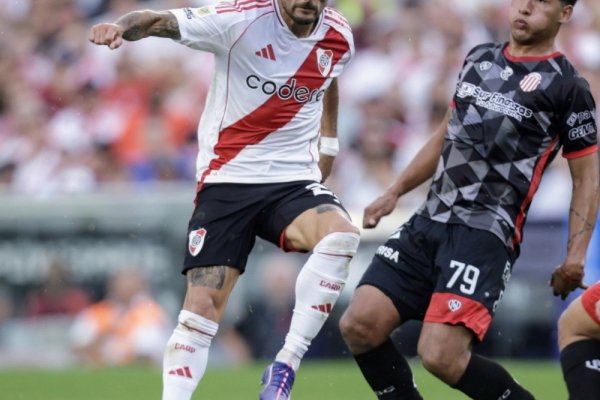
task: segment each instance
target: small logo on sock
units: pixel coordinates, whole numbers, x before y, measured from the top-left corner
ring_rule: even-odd
[[[508,389],[497,399],[499,400],[503,400],[508,398],[511,394],[512,393],[510,389]]]
[[[396,390],[394,386],[390,386],[382,390],[376,391],[375,392],[375,393],[378,397],[384,395],[384,394],[388,394],[393,392]]]
[[[319,284],[319,286],[327,288],[337,292],[342,290],[342,286],[339,284],[332,282],[327,281],[325,280],[321,280]]]
[[[331,303],[325,303],[327,304],[313,305],[310,307],[314,309],[325,313],[331,313],[333,306]]]
[[[192,378],[192,375],[190,370],[188,366],[181,368],[177,368],[170,370],[168,374],[171,375],[176,375],[189,378]]]
[[[192,346],[184,344],[176,343],[175,342],[175,347],[174,345],[175,350],[182,350],[191,353],[193,353],[197,350]]]
[[[595,359],[591,360],[587,360],[585,364],[588,369],[596,370],[596,371],[600,372],[600,359]]]

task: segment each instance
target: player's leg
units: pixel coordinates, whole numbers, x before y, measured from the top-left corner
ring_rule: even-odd
[[[183,272],[187,280],[187,289],[183,307],[178,317],[178,322],[166,347],[163,364],[163,400],[189,400],[203,375],[207,364],[211,342],[216,334],[230,294],[238,278],[245,268],[248,255],[255,241],[255,234],[252,227],[255,216],[260,212],[262,206],[259,193],[262,189],[254,185],[204,185],[198,196],[197,204],[189,224],[187,249],[185,256]],[[226,201],[234,198],[236,202]]]
[[[509,279],[514,256],[496,236],[486,231],[479,230],[456,224],[440,224],[435,233],[441,242],[435,260],[438,276],[436,286],[426,313],[418,345],[418,352],[426,369],[449,385],[476,400],[530,400],[535,398],[517,383],[500,364],[470,352],[473,342],[482,340],[490,325],[494,312]]]
[[[340,320],[340,330],[362,373],[378,399],[386,399],[423,400],[416,388],[411,370],[407,361],[390,339],[390,335],[401,323],[400,316],[396,307],[388,296],[376,287],[365,284],[357,288],[349,306]]]
[[[276,361],[291,364],[294,370],[298,369],[302,358],[330,314],[345,285],[349,272],[349,263],[356,253],[359,243],[358,229],[350,223],[349,219],[339,207],[329,204],[325,204],[304,212],[294,220],[286,230],[286,247],[303,251],[312,250],[312,253],[302,268],[296,280],[295,293],[295,305],[289,331],[282,349],[276,356]]]
[[[167,344],[163,362],[163,400],[189,400],[203,376],[208,362],[209,350],[212,340],[216,334],[230,294],[240,273],[237,269],[224,266],[194,268],[187,270],[187,290],[183,308],[178,317],[178,322]]]
[[[560,361],[570,400],[588,400],[600,398],[600,282],[589,289],[581,296],[573,301],[562,314],[558,322]]]
[[[354,294],[350,304],[340,321],[341,332],[363,375],[379,399],[392,400],[396,399],[411,400],[422,399],[416,387],[410,367],[406,359],[398,350],[389,337],[392,331],[405,321],[412,319],[422,319],[434,286],[431,279],[434,275],[431,248],[427,238],[430,223],[423,218],[413,217],[400,229],[392,234],[385,244],[379,247]]]
[[[305,353],[330,314],[345,284],[349,271],[349,264],[356,252],[359,244],[359,231],[352,223],[332,192],[322,185],[312,182],[304,182],[296,185],[281,201],[276,204],[264,225],[268,227],[261,236],[273,242],[278,242],[285,249],[312,253],[298,275],[295,287],[295,304],[289,330],[286,336],[283,348],[278,353],[273,364],[266,369],[263,379],[264,387],[260,395],[260,399],[287,399],[291,390],[295,374]]]

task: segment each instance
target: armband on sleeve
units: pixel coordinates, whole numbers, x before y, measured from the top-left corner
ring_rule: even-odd
[[[338,154],[339,150],[339,142],[338,138],[328,137],[321,136],[320,140],[320,144],[319,149],[320,153],[326,155],[334,157]]]

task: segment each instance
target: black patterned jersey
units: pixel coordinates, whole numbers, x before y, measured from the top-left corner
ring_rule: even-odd
[[[598,151],[594,101],[587,83],[561,53],[555,53],[547,57],[515,57],[510,55],[506,44],[485,44],[473,48],[465,59],[451,106],[452,114],[448,125],[441,156],[427,199],[417,213],[434,220],[447,223],[457,223],[492,232],[517,253],[522,236],[522,229],[531,200],[539,185],[543,172],[561,149],[565,158],[576,158]]]

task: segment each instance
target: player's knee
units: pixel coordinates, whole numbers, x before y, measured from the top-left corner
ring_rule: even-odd
[[[199,315],[210,320],[217,321],[219,320],[219,311],[216,305],[215,299],[211,295],[207,293],[197,293],[191,294],[188,292],[185,303],[185,308],[191,312],[195,314]]]
[[[352,257],[356,254],[360,241],[360,236],[358,231],[340,231],[326,234],[314,247],[313,252],[328,254],[344,257]]]
[[[371,349],[377,346],[377,324],[366,316],[358,315],[348,308],[339,321],[339,329],[344,340],[350,349],[355,353],[361,353]]]
[[[457,373],[459,377],[464,371],[457,372],[458,360],[456,356],[446,350],[444,345],[440,344],[432,345],[425,345],[421,342],[419,342],[418,349],[418,354],[425,369],[445,382],[454,381]]]

